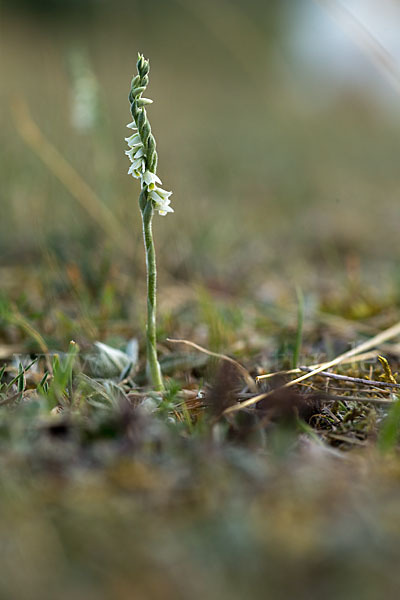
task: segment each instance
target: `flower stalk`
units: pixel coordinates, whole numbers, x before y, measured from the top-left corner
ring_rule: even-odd
[[[146,334],[147,366],[148,374],[155,389],[161,392],[164,388],[161,371],[157,356],[156,337],[156,290],[157,280],[156,257],[152,231],[152,222],[155,209],[163,216],[172,211],[169,198],[172,193],[165,190],[160,187],[162,183],[156,173],[158,160],[155,141],[147,115],[145,106],[153,102],[142,96],[149,82],[149,61],[139,54],[137,64],[137,74],[132,80],[129,96],[130,107],[133,121],[127,125],[132,131],[132,135],[126,138],[129,148],[125,153],[129,157],[131,164],[128,173],[141,181],[141,192],[139,198],[139,206],[141,211],[143,226],[143,233],[146,256],[147,284],[147,319]]]

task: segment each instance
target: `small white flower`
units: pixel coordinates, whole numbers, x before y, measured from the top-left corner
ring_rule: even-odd
[[[133,159],[133,155],[135,151],[136,150],[132,148],[132,149],[125,151],[125,155],[127,155],[132,163]]]
[[[141,184],[142,190],[146,185],[149,191],[149,196],[154,203],[154,207],[162,217],[169,213],[175,212],[171,207],[169,198],[173,193],[157,186],[162,184],[161,179],[154,173],[146,169],[145,158],[145,150],[137,127],[134,120],[126,126],[133,131],[133,134],[125,139],[129,147],[125,152],[132,163],[128,171],[129,175],[141,180]],[[146,99],[139,99],[139,102],[143,100],[142,105],[151,102]]]
[[[140,145],[133,147],[129,150],[125,151],[125,153],[129,158],[132,163],[134,160],[134,155],[137,151],[140,146]]]
[[[136,152],[133,158],[135,159],[142,158],[144,155],[144,149],[142,145]]]
[[[129,147],[133,147],[138,144],[141,143],[141,139],[139,133],[136,133],[129,137],[125,138],[126,143],[127,142]]]
[[[175,211],[170,207],[169,206],[164,210],[160,210],[159,208],[159,215],[162,216],[167,216],[165,215],[169,212],[172,213]]]
[[[156,204],[156,208],[158,211],[160,216],[164,216],[168,213],[173,213],[174,211],[170,206],[168,200],[168,202]]]
[[[141,177],[144,167],[144,161],[141,159],[136,159],[131,165],[128,171],[128,174],[132,175],[133,177],[137,178]]]
[[[160,202],[156,202],[155,205],[156,210],[158,210],[158,211],[161,216],[165,216],[168,213],[173,213],[174,211],[170,206],[170,201],[168,200],[160,200]]]
[[[172,195],[172,192],[168,192],[160,188],[155,188],[157,189],[151,191],[149,195],[152,200],[153,200],[155,204],[155,208],[158,210],[160,215],[164,216],[168,213],[173,213],[174,211],[170,206],[169,196]]]
[[[164,190],[164,189],[156,187],[155,189],[150,192],[150,197],[157,202],[160,198],[163,200],[167,200],[172,194],[172,192]]]
[[[162,182],[159,177],[155,174],[147,170],[146,170],[143,176],[143,180],[145,184],[149,187],[150,190],[154,190],[156,187],[156,183],[162,184]]]

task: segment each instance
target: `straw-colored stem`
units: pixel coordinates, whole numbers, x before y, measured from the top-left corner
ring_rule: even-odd
[[[147,315],[146,336],[147,358],[147,367],[148,373],[151,378],[154,388],[158,391],[164,391],[161,370],[157,357],[156,336],[156,292],[157,278],[155,249],[152,232],[152,222],[154,211],[151,201],[148,201],[142,211],[143,228],[143,232],[146,256],[147,282]]]

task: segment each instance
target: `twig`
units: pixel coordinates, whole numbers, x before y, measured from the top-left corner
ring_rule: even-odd
[[[400,388],[400,384],[388,382],[372,380],[354,377],[338,374],[333,373],[325,371],[320,371],[319,374],[321,376],[328,377],[334,379],[339,380],[365,385],[370,385],[376,387],[383,387]],[[311,367],[302,366],[298,368],[301,369],[299,370],[308,372],[313,371]]]

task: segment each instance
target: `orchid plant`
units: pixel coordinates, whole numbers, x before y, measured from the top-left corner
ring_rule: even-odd
[[[156,288],[157,278],[155,249],[152,231],[152,222],[155,210],[164,217],[167,213],[174,212],[170,205],[170,197],[172,193],[163,189],[161,179],[156,175],[158,159],[156,148],[156,144],[147,115],[146,106],[153,101],[142,96],[149,82],[149,62],[139,53],[137,63],[137,74],[132,80],[129,99],[133,121],[126,126],[133,131],[131,136],[125,138],[129,148],[125,153],[129,157],[131,164],[128,173],[141,181],[141,191],[139,197],[139,205],[142,217],[144,242],[146,255],[147,283],[147,322],[146,331],[147,365],[148,373],[156,390],[160,391],[164,389],[161,371],[157,356],[156,339]]]

